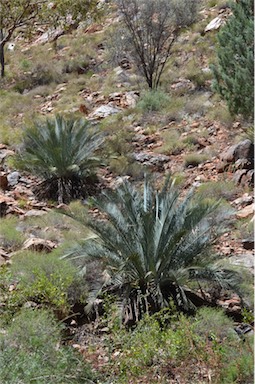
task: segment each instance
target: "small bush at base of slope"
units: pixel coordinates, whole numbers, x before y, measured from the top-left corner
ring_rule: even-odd
[[[89,367],[75,351],[69,347],[61,345],[61,326],[57,324],[51,312],[43,310],[22,309],[18,315],[14,317],[10,326],[6,329],[4,334],[0,334],[0,371],[1,383],[8,384],[26,384],[30,383],[45,384],[63,384],[94,383],[93,379],[93,375]]]

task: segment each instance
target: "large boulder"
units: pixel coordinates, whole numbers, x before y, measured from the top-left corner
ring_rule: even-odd
[[[242,141],[237,144],[233,145],[224,151],[220,156],[220,161],[217,167],[219,173],[229,169],[234,171],[233,179],[236,184],[243,184],[253,186],[254,184],[254,144],[251,140],[247,139]]]
[[[242,141],[237,144],[233,145],[230,147],[220,155],[220,160],[226,163],[232,163],[237,161],[238,160],[243,160],[243,159],[247,160],[251,163],[253,163],[254,157],[254,144],[248,139]]]

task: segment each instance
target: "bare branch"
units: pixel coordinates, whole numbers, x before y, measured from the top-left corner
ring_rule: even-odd
[[[125,25],[130,37],[130,41],[133,48],[133,54],[136,63],[145,78],[150,89],[157,88],[159,84],[160,78],[170,55],[172,46],[176,39],[181,28],[191,24],[195,19],[197,8],[198,0],[131,0],[127,2],[126,0],[117,0],[123,19]]]

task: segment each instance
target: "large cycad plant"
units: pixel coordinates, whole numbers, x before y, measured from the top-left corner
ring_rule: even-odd
[[[95,205],[104,215],[104,219],[98,220],[91,220],[88,225],[97,234],[96,238],[89,239],[73,252],[72,257],[100,258],[105,261],[110,278],[109,285],[122,294],[125,299],[125,320],[137,320],[143,311],[154,312],[169,304],[171,297],[177,306],[185,310],[190,310],[197,304],[198,296],[192,295],[192,291],[188,290],[187,285],[190,281],[206,280],[215,284],[222,288],[230,288],[235,273],[227,270],[221,270],[209,264],[213,259],[209,255],[208,250],[216,236],[214,224],[211,215],[218,205],[207,204],[194,199],[194,192],[190,191],[184,199],[180,199],[180,193],[171,180],[167,179],[161,191],[157,191],[150,182],[145,181],[143,193],[128,182],[124,182],[117,190],[104,193],[101,199],[95,200]]]
[[[67,202],[72,198],[83,196],[91,187],[94,181],[95,169],[99,164],[99,160],[95,155],[95,151],[99,148],[103,141],[102,135],[96,129],[92,129],[87,121],[81,120],[66,120],[60,116],[56,116],[55,119],[49,120],[45,122],[37,122],[32,128],[28,128],[24,133],[24,144],[16,162],[19,167],[23,168],[40,177],[44,180],[35,190],[36,194],[40,197],[55,199],[60,203]]]

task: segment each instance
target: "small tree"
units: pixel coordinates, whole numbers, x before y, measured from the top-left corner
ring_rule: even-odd
[[[21,27],[28,31],[32,29],[36,23],[55,28],[61,25],[65,29],[69,26],[70,28],[70,19],[75,20],[74,26],[77,26],[77,23],[86,18],[90,12],[96,12],[97,0],[56,0],[52,2],[48,0],[0,0],[0,55],[1,77],[4,77],[5,71],[5,64],[4,49],[7,42],[12,38],[14,33]]]
[[[198,0],[131,0],[127,2],[126,0],[117,0],[121,12],[123,16],[125,25],[128,31],[129,37],[129,42],[133,48],[133,53],[136,64],[143,74],[150,89],[157,89],[161,76],[168,58],[169,58],[172,46],[176,39],[182,27],[185,27],[194,22],[197,12]]]
[[[214,90],[220,94],[226,101],[229,109],[232,114],[241,114],[247,118],[252,117],[254,112],[254,31],[253,0],[241,0],[232,4],[233,15],[222,29],[218,35],[218,47],[217,51],[218,59],[218,64],[211,67],[215,77],[213,85]]]
[[[18,28],[23,27],[31,27],[38,18],[41,12],[43,3],[46,1],[41,0],[37,1],[31,0],[0,0],[0,55],[1,73],[1,77],[3,77],[5,73],[5,62],[4,49],[7,42],[12,38],[13,34]]]

